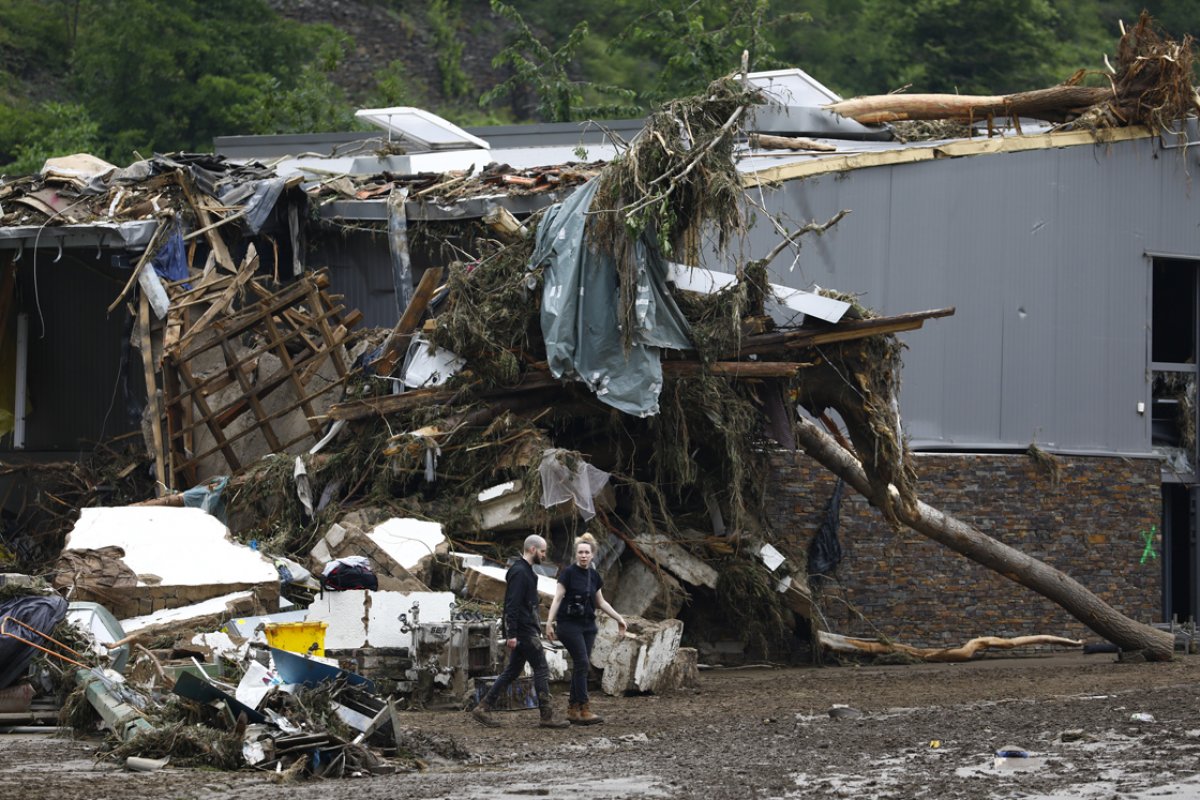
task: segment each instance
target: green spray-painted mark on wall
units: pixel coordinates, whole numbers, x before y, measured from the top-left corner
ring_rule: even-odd
[[[1140,533],[1144,542],[1144,548],[1141,555],[1140,564],[1145,564],[1147,560],[1156,559],[1158,556],[1154,548],[1154,541],[1157,531],[1156,526],[1152,526],[1149,532],[1144,531]]]

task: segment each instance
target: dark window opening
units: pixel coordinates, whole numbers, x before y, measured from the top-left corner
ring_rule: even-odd
[[[1153,263],[1152,290],[1152,360],[1156,362],[1185,363],[1196,363],[1195,353],[1197,322],[1196,300],[1197,294],[1197,262],[1172,259],[1155,259]]]
[[[1195,574],[1194,569],[1194,516],[1192,505],[1191,488],[1182,484],[1163,484],[1162,489],[1163,500],[1162,517],[1161,561],[1163,573],[1163,599],[1164,621],[1176,620],[1184,622],[1195,618],[1194,597]]]

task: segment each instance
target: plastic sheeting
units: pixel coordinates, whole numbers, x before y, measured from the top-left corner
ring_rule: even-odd
[[[49,634],[65,618],[68,608],[67,601],[56,595],[44,596],[25,596],[12,598],[0,604],[0,619],[9,616],[42,633]],[[23,676],[35,652],[35,648],[10,636],[0,636],[0,689],[7,688]],[[52,646],[43,637],[9,621],[6,629],[16,636],[42,646]]]
[[[594,497],[601,492],[610,479],[609,474],[583,461],[578,455],[562,449],[554,448],[545,451],[539,466],[539,474],[542,490],[542,506],[548,508],[570,500],[574,502],[584,520],[589,521],[595,516]],[[577,459],[573,467],[566,462],[569,455]]]
[[[182,492],[185,507],[198,508],[225,523],[226,509],[223,500],[223,492],[227,487],[229,480],[228,476],[219,476]]]
[[[645,235],[635,243],[638,266],[636,292],[636,326],[628,350],[624,345],[619,316],[620,289],[615,260],[589,247],[585,237],[586,215],[599,184],[593,180],[579,189],[564,202],[550,207],[539,227],[531,268],[545,265],[541,326],[550,370],[555,377],[580,380],[589,386],[599,400],[625,413],[643,417],[656,414],[662,385],[661,348],[690,349],[689,325],[666,287],[668,267],[661,253]]]

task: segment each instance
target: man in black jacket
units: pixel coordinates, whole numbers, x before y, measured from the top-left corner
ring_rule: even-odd
[[[501,724],[491,716],[490,711],[496,700],[521,673],[528,662],[532,668],[535,688],[539,703],[541,727],[558,728],[568,727],[569,723],[555,715],[549,690],[549,671],[540,637],[541,627],[538,614],[539,597],[533,565],[542,563],[546,555],[547,543],[541,536],[530,535],[524,541],[522,558],[517,560],[507,572],[504,608],[504,626],[507,646],[510,656],[507,666],[493,684],[488,693],[472,711],[472,716],[481,724],[496,728]]]

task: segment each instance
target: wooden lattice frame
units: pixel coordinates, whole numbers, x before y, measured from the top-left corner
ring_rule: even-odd
[[[324,426],[312,403],[341,384],[349,372],[340,348],[363,316],[357,311],[342,315],[346,308],[325,292],[330,280],[325,272],[307,274],[277,292],[271,292],[255,279],[242,274],[224,277],[173,297],[165,329],[162,368],[165,433],[163,439],[168,487],[177,490],[191,486],[210,476],[197,474],[200,461],[220,452],[233,475],[247,467],[232,446],[234,442],[259,431],[274,452],[282,452],[299,443],[320,440]],[[299,408],[309,422],[303,434],[284,440],[275,429],[276,423]],[[190,366],[196,357],[215,349],[221,354],[225,367],[204,377],[196,375]],[[270,353],[278,358],[282,367],[257,384],[251,374],[260,356]],[[263,406],[266,397],[287,383],[295,396],[286,406],[270,414]],[[313,390],[309,384],[328,359],[338,379]],[[237,396],[216,406],[209,402],[213,395],[236,383],[242,390]],[[202,429],[208,430],[216,444],[195,453],[196,432]],[[243,290],[252,300],[234,311],[221,308]],[[239,356],[235,343],[254,333],[258,341]],[[254,423],[231,435],[228,428],[248,413]],[[193,310],[208,305],[195,326],[189,324]],[[216,335],[198,336],[206,330]]]

